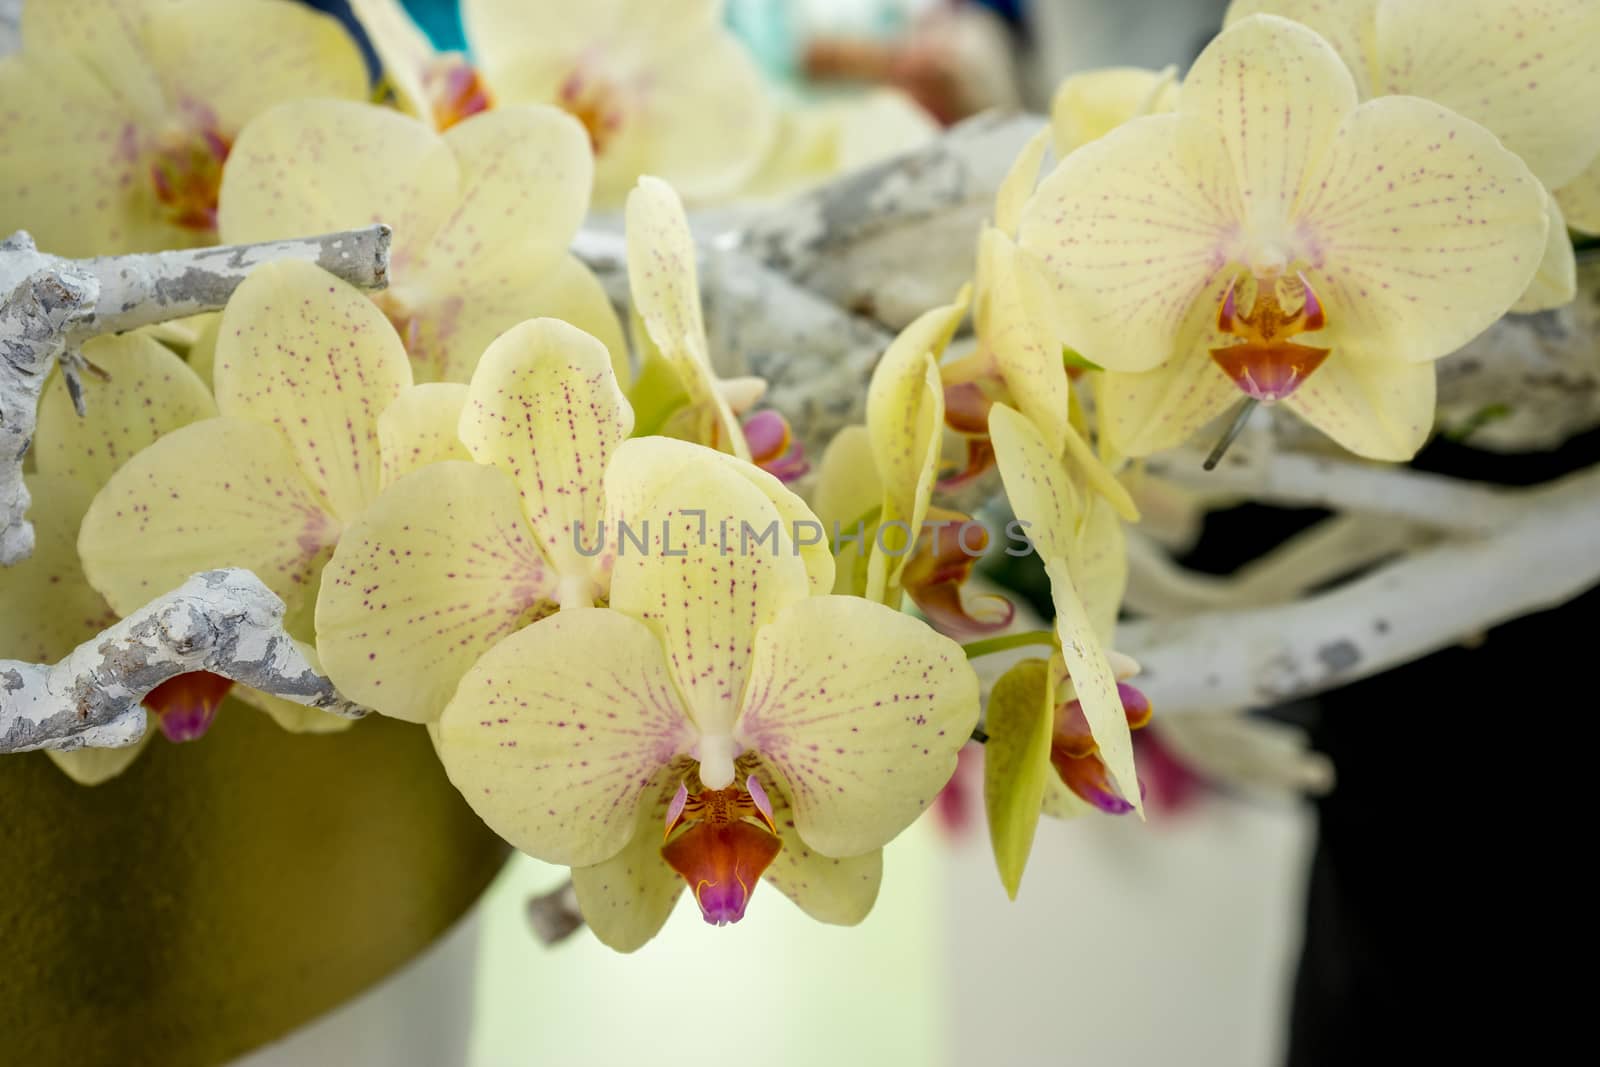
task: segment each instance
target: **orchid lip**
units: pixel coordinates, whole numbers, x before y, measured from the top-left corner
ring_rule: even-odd
[[[668,807],[666,827],[667,839],[660,852],[664,860],[679,874],[694,893],[705,920],[712,925],[723,926],[742,919],[758,879],[784,846],[775,825],[771,802],[760,782],[753,775],[745,777],[744,788],[708,789],[693,795],[681,782]]]
[[[1238,278],[1231,282],[1218,309],[1217,330],[1241,339],[1237,343],[1209,349],[1213,360],[1249,398],[1268,403],[1287,398],[1326,360],[1332,349],[1299,344],[1288,339],[1302,333],[1319,331],[1327,325],[1326,311],[1303,271],[1294,276],[1303,298],[1299,310],[1286,310],[1279,297],[1281,277],[1275,275],[1255,276],[1255,299],[1249,310],[1242,313],[1238,305]]]

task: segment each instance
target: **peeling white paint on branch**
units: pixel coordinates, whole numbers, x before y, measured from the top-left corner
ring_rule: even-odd
[[[1162,714],[1276,705],[1348,684],[1452,646],[1509,620],[1562,604],[1600,582],[1600,470],[1592,468],[1548,486],[1520,491],[1510,519],[1489,535],[1455,540],[1411,554],[1332,591],[1284,605],[1246,610],[1208,612],[1179,619],[1128,623],[1119,630],[1118,647],[1137,657],[1145,671],[1138,682]],[[1521,664],[1504,664],[1503,670],[1525,669]]]
[[[39,399],[51,371],[59,362],[83,414],[76,376],[80,369],[76,347],[95,335],[120,332],[222,308],[235,288],[254,267],[266,262],[288,259],[307,260],[359,287],[371,290],[387,286],[390,232],[387,226],[378,226],[300,239],[72,261],[40,252],[29,235],[20,231],[0,242],[0,565],[12,564],[32,554],[33,530],[24,517],[30,501],[22,479],[22,463],[35,429]]]
[[[69,750],[84,747],[119,747],[136,742],[147,728],[147,715],[140,702],[153,688],[185,672],[208,671],[274,696],[349,718],[365,716],[368,710],[341,697],[283,629],[284,603],[249,570],[229,569],[197,573],[176,590],[154,600],[90,640],[53,666],[0,660],[0,754],[41,749]]]

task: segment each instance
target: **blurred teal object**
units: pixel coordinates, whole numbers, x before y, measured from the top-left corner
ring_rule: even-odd
[[[726,11],[726,20],[731,29],[740,37],[770,79],[785,83],[791,82],[796,78],[801,47],[792,16],[792,5],[788,3],[775,3],[770,0],[729,0]]]
[[[457,0],[402,0],[403,6],[439,51],[466,51],[466,45],[459,7]]]

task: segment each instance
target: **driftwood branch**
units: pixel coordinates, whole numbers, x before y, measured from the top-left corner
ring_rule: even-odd
[[[250,571],[231,569],[197,573],[175,591],[153,600],[52,665],[0,660],[0,754],[41,749],[69,750],[84,747],[119,747],[136,742],[146,729],[146,713],[139,703],[150,690],[176,676],[200,670],[218,674],[265,693],[345,717],[362,717],[368,710],[343,699],[283,629],[284,603]]]
[[[1137,658],[1145,669],[1140,684],[1163,713],[1274,706],[1362,679],[1474,637],[1501,623],[1563,603],[1600,583],[1600,469],[1591,469],[1547,486],[1510,493],[1505,521],[1491,533],[1454,539],[1410,554],[1331,591],[1286,604],[1242,610],[1211,611],[1176,619],[1139,621],[1121,627],[1117,646]]]
[[[24,516],[30,502],[22,478],[22,462],[35,431],[38,403],[50,371],[60,363],[64,373],[75,377],[78,367],[77,347],[92,337],[220,309],[250,270],[264,262],[286,259],[305,259],[364,289],[382,289],[387,283],[390,232],[386,226],[376,226],[304,239],[73,261],[41,253],[24,231],[0,241],[0,565],[9,565],[32,554],[33,532]],[[76,401],[82,396],[74,377],[68,377]]]

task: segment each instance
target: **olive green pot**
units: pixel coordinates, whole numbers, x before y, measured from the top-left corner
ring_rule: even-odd
[[[504,861],[507,849],[472,813],[441,771],[424,728],[375,717],[335,735],[289,735],[260,713],[230,701],[203,740],[175,746],[158,737],[124,775],[96,788],[75,785],[40,753],[0,756],[0,1064],[31,1067],[152,1064],[173,1067],[222,1063],[293,1030],[361,992],[427,947],[472,906]]]

